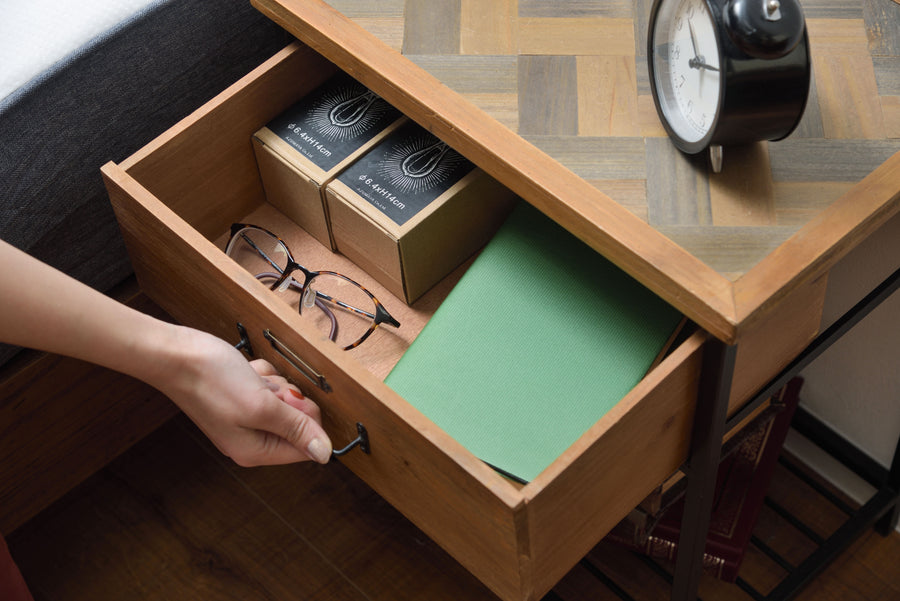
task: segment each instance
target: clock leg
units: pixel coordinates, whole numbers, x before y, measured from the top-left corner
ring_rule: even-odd
[[[711,169],[715,173],[720,173],[722,169],[723,159],[723,149],[721,145],[711,145],[709,148],[709,157]]]

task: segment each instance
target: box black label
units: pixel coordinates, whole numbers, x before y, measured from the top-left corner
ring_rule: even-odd
[[[339,73],[268,124],[268,128],[323,170],[329,171],[391,123],[400,117],[401,113],[385,101],[344,73]]]
[[[455,184],[473,169],[474,165],[437,138],[414,123],[409,123],[397,129],[347,169],[337,178],[398,224],[402,225]]]

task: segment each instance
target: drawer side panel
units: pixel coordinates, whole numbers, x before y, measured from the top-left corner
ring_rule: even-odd
[[[292,103],[316,87],[335,71],[335,67],[305,46],[293,44],[228,88],[122,163],[122,168],[203,235],[209,237],[225,230],[235,216],[245,214],[265,198],[252,145],[252,135]]]

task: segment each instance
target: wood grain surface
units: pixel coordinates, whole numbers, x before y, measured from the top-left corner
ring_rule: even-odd
[[[33,351],[24,351],[0,369],[0,532],[10,532],[31,518],[178,412],[177,407],[163,395],[146,384],[128,376],[74,359]],[[113,298],[143,312],[165,319],[166,315],[142,294],[132,278],[109,293]]]
[[[900,7],[895,0],[803,0],[802,7],[808,23],[814,78],[807,109],[799,128],[786,140],[726,149],[724,173],[710,174],[704,157],[687,157],[674,150],[660,124],[651,99],[646,60],[646,29],[652,0],[635,0],[559,2],[555,0],[409,0],[384,3],[371,0],[330,0],[330,4],[398,50],[468,100],[578,174],[730,280],[736,280],[900,148]]]
[[[214,601],[292,599],[342,601],[499,601],[495,596],[431,540],[341,464],[323,466],[307,464],[245,469],[228,462],[183,415],[157,431],[33,520],[8,535],[8,543],[36,597],[40,601],[120,600],[167,601],[172,599]],[[768,546],[796,566],[816,548],[812,541],[786,522],[780,508],[798,516],[820,538],[832,534],[847,516],[784,466],[778,466],[739,575],[764,596],[788,573],[759,547]],[[636,601],[657,601],[670,598],[670,565],[653,568],[638,556],[602,541],[555,586],[547,601],[618,601],[614,586]],[[900,599],[900,534],[882,537],[871,530],[796,597],[799,601]],[[708,601],[751,601],[755,598],[738,586],[703,575],[699,596]]]

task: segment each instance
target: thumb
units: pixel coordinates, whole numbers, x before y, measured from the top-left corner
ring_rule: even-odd
[[[268,404],[268,409],[260,414],[260,421],[254,427],[274,434],[283,439],[297,449],[303,452],[311,459],[319,463],[326,463],[330,460],[332,449],[332,444],[328,436],[324,431],[318,421],[308,414],[289,404],[278,399],[278,402]]]

